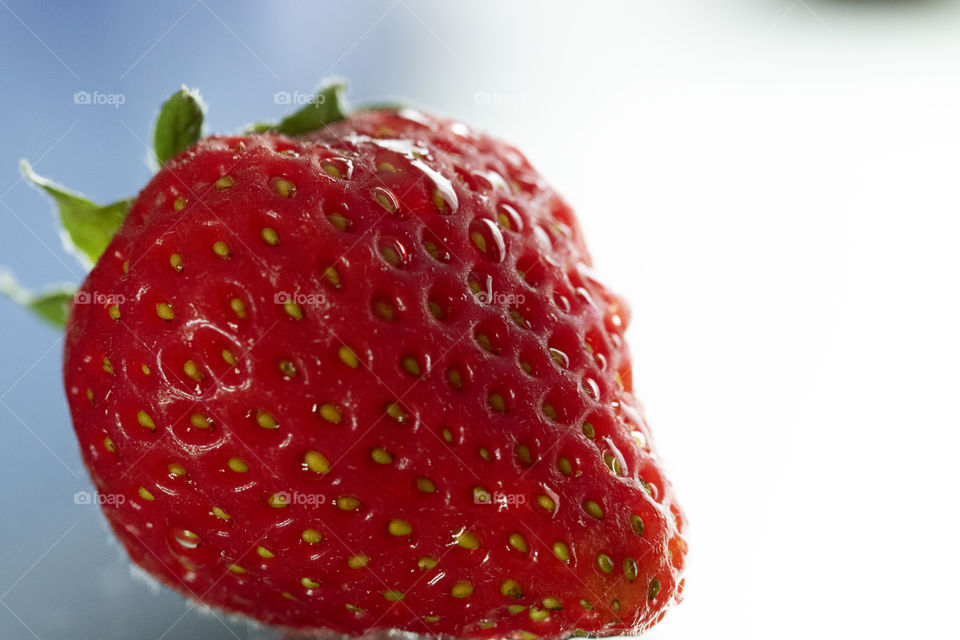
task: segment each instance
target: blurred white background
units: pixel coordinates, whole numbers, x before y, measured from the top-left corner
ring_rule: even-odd
[[[353,80],[355,101],[400,95],[513,140],[569,199],[579,214],[600,274],[631,301],[636,386],[692,526],[686,600],[652,633],[651,638],[957,638],[960,557],[957,544],[960,426],[960,5],[946,0],[671,0],[631,2],[407,2],[352,3],[345,18],[332,3],[255,3],[243,16],[220,1],[156,9],[137,43],[103,53],[118,58],[106,74],[129,95],[126,112],[85,114],[43,169],[59,178],[104,199],[127,194],[148,178],[146,166],[125,170],[123,185],[97,167],[135,164],[145,152],[118,120],[146,133],[154,106],[181,81],[201,86],[212,105],[209,122],[220,131],[280,111],[270,98],[276,90],[308,90],[323,73],[338,72]],[[23,523],[5,525],[19,557],[9,559],[8,584],[28,569],[6,601],[24,620],[0,617],[7,638],[28,638],[24,626],[61,638],[72,623],[94,629],[100,616],[138,618],[143,637],[152,640],[172,624],[169,637],[259,637],[256,632],[187,614],[177,597],[151,595],[128,571],[89,511],[60,509],[83,483],[61,472],[64,483],[35,537],[38,506],[30,496],[8,499]],[[57,380],[57,349],[49,332],[31,335],[0,353],[10,368],[3,381],[36,395]],[[46,132],[8,152],[33,158],[79,117],[65,106],[75,83],[9,14],[3,30],[18,36],[41,72],[61,75],[64,108],[44,115]],[[48,409],[6,400],[72,468],[80,469],[60,398]],[[84,586],[91,601],[115,602],[116,610],[71,610],[56,569],[82,553],[94,553],[102,574]],[[29,212],[46,206],[20,184],[9,200],[41,242],[57,246],[51,219]],[[4,428],[17,439],[4,456],[54,462],[12,417],[4,415]],[[0,248],[35,242],[20,225],[5,220]],[[25,613],[39,597],[61,603],[60,618]],[[43,561],[30,565],[74,519],[83,523]],[[38,18],[24,20],[61,56],[64,48]],[[196,49],[203,64],[174,67],[164,61]],[[123,151],[86,138],[94,130],[112,131]],[[27,317],[3,302],[4,325],[27,325]],[[19,467],[4,486],[48,473]],[[92,36],[104,41],[129,18],[121,7],[117,23]],[[111,637],[132,637],[129,626],[108,624]],[[79,72],[105,66],[67,59]],[[137,72],[116,79],[142,53]]]

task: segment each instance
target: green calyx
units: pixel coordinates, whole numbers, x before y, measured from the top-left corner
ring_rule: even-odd
[[[247,128],[247,133],[278,133],[290,136],[300,136],[321,129],[346,117],[344,94],[346,87],[345,83],[338,81],[332,81],[322,85],[305,105],[295,112],[285,117],[277,123],[256,123]],[[282,92],[275,97],[285,96],[289,99],[289,94]]]
[[[56,327],[65,327],[71,305],[76,292],[76,287],[71,284],[53,286],[40,293],[34,293],[22,288],[9,271],[5,269],[0,269],[0,292],[18,304],[30,310],[43,320]]]
[[[133,203],[134,198],[125,198],[102,206],[85,197],[35,173],[27,160],[21,160],[20,167],[25,179],[50,197],[55,204],[65,246],[89,270],[95,265],[122,224]],[[201,139],[206,107],[198,91],[182,87],[165,101],[157,117],[153,138],[154,146],[153,159],[159,168]],[[347,117],[344,98],[345,82],[333,81],[323,84],[304,106],[277,122],[251,125],[243,133],[277,133],[293,137],[319,130]],[[46,322],[61,328],[65,327],[77,286],[69,284],[53,286],[39,293],[33,293],[21,287],[7,270],[0,268],[0,293],[33,312]]]
[[[154,153],[158,165],[162,165],[172,157],[191,146],[200,140],[205,110],[205,106],[198,92],[184,86],[167,100],[161,108],[154,130]]]

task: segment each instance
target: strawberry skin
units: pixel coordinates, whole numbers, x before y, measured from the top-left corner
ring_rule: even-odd
[[[366,111],[299,138],[270,134],[207,138],[166,163],[141,194],[81,289],[94,303],[74,306],[66,339],[64,374],[70,409],[85,460],[99,493],[123,498],[104,501],[105,515],[134,562],[167,586],[208,605],[292,629],[328,629],[349,634],[396,628],[429,635],[564,638],[577,632],[604,635],[641,631],[660,620],[682,591],[684,520],[658,462],[641,409],[632,393],[624,304],[593,277],[585,244],[571,210],[514,148],[448,120],[401,109]]]

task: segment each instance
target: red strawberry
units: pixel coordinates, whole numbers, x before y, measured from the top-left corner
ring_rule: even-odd
[[[98,492],[124,498],[104,501],[106,516],[135,563],[168,586],[209,605],[296,630],[324,628],[351,634],[387,628],[464,637],[566,637],[579,631],[601,636],[636,631],[656,623],[682,591],[683,520],[650,442],[648,427],[632,392],[624,304],[595,279],[574,214],[517,150],[460,124],[407,109],[363,110],[326,127],[280,125],[279,131],[206,138],[165,163],[140,195],[82,287],[67,330],[64,373],[73,423]],[[325,105],[324,123],[341,117],[333,99]]]

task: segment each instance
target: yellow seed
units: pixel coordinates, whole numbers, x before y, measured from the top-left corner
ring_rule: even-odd
[[[331,164],[327,164],[322,167],[323,171],[332,177],[338,179],[342,176],[339,170],[335,165]]]
[[[391,535],[398,536],[404,536],[412,534],[412,526],[406,521],[398,519],[394,519],[389,522],[388,529]]]
[[[279,237],[276,231],[269,227],[264,227],[261,231],[261,238],[267,243],[271,245],[277,245],[279,241]]]
[[[527,553],[528,547],[525,538],[519,533],[514,533],[510,534],[508,541],[509,541],[510,546],[522,553]]]
[[[216,241],[213,245],[213,250],[215,254],[223,258],[229,257],[230,251],[228,245],[223,241]]]
[[[237,298],[233,298],[230,302],[230,307],[238,317],[242,319],[246,317],[246,308],[245,304],[241,299]]]
[[[450,429],[445,428],[441,430],[441,434],[444,440],[449,443],[453,441],[453,435]]]
[[[447,372],[447,377],[448,381],[453,388],[458,390],[462,389],[462,379],[460,371],[451,368]]]
[[[501,592],[503,596],[519,599],[523,597],[523,589],[519,582],[511,579],[504,581],[501,585]]]
[[[158,316],[162,319],[167,320],[172,320],[174,316],[173,311],[170,305],[166,303],[160,303],[156,305],[156,312]]]
[[[401,592],[396,590],[388,590],[383,593],[386,600],[391,601],[399,601],[403,599],[405,595]]]
[[[295,319],[299,320],[303,318],[303,314],[301,309],[299,305],[294,302],[290,301],[283,304],[284,310],[287,314]]]
[[[146,501],[154,501],[155,499],[153,495],[144,487],[140,487],[138,490],[138,493],[141,498]]]
[[[316,451],[308,451],[304,457],[304,462],[309,470],[318,473],[327,473],[330,469],[330,461],[323,455]]]
[[[553,499],[546,495],[540,495],[537,499],[539,506],[545,510],[550,512],[554,511],[556,507],[555,503]]]
[[[396,171],[395,167],[392,163],[386,162],[382,162],[377,165],[378,170],[383,172],[392,173]]]
[[[477,231],[475,231],[470,234],[471,239],[478,250],[482,253],[486,253],[487,247],[486,240],[482,234]]]
[[[601,571],[605,573],[610,573],[613,568],[613,563],[610,557],[607,554],[599,553],[596,558],[597,564]]]
[[[283,178],[274,178],[271,182],[272,187],[275,192],[282,197],[287,198],[291,198],[295,196],[296,192],[296,188],[293,183]]]
[[[332,267],[327,267],[324,271],[323,276],[327,281],[334,289],[338,289],[341,285],[341,281],[339,273],[336,268],[331,266]]]
[[[607,452],[603,454],[604,463],[612,473],[616,475],[620,475],[621,467],[619,460],[612,454]]]
[[[419,376],[421,372],[419,364],[415,358],[407,356],[402,359],[402,368],[410,374],[414,376]]]
[[[528,466],[532,464],[532,455],[530,450],[528,446],[523,444],[518,444],[515,449],[516,456],[522,465]]]
[[[348,566],[353,569],[358,569],[363,567],[367,565],[370,559],[367,555],[355,555],[348,559]]]
[[[647,596],[649,600],[654,600],[660,592],[661,588],[661,583],[659,579],[655,577],[649,583]]]
[[[371,458],[376,462],[380,464],[388,464],[392,462],[393,458],[391,454],[381,447],[376,447],[371,452]]]
[[[287,592],[281,592],[280,595],[286,599],[290,600],[294,600],[296,599],[291,593]]]
[[[152,431],[156,429],[156,425],[150,416],[146,412],[141,410],[137,413],[137,418],[140,425]]]
[[[455,598],[461,599],[470,596],[473,592],[474,588],[469,582],[461,581],[454,585],[451,590],[451,595]]]
[[[565,563],[568,563],[570,558],[569,555],[569,549],[567,545],[562,542],[558,541],[553,543],[552,548],[554,555],[560,560]]]
[[[233,457],[228,460],[228,467],[233,471],[237,473],[244,473],[249,471],[249,466],[246,462],[241,459],[236,457]]]
[[[278,424],[275,418],[270,414],[259,409],[256,413],[256,420],[260,427],[270,429],[274,429],[278,428]]]
[[[300,582],[305,588],[312,589],[316,588],[320,586],[318,582],[306,577],[302,577]]]
[[[338,349],[338,355],[341,361],[348,366],[355,369],[359,366],[359,361],[355,353],[348,347],[344,345]]]
[[[549,611],[542,609],[531,607],[529,613],[530,620],[536,622],[547,620],[549,617]]]
[[[623,568],[625,577],[631,582],[637,578],[638,570],[638,566],[636,562],[633,558],[628,557],[623,560]]]
[[[585,422],[582,427],[582,431],[585,436],[591,439],[595,438],[595,431],[593,425],[589,422]]]
[[[182,259],[180,255],[176,253],[172,253],[169,259],[169,265],[177,271],[182,271]]]
[[[611,602],[612,606],[612,607],[615,612],[620,612],[621,610],[621,604],[619,600],[615,599]]]
[[[227,349],[223,349],[221,353],[222,359],[228,364],[232,366],[236,364],[237,360],[233,353]]]
[[[636,534],[642,536],[644,533],[644,524],[642,519],[639,515],[633,514],[631,516],[631,524],[633,529]]]
[[[287,495],[283,493],[275,493],[268,498],[268,503],[271,507],[276,508],[286,508],[289,504],[289,500]]]
[[[475,338],[478,344],[485,350],[489,352],[493,352],[494,350],[488,336],[484,334],[476,334]]]
[[[230,564],[229,569],[230,571],[235,573],[240,574],[246,573],[246,570],[241,567],[240,566],[235,564]]]
[[[435,205],[441,212],[445,213],[449,212],[450,208],[447,202],[439,191],[435,190],[432,196],[432,199]]]
[[[505,400],[504,400],[503,396],[498,393],[494,393],[489,396],[489,402],[490,406],[495,412],[502,413],[506,412],[507,409]]]
[[[428,556],[423,556],[418,561],[418,565],[419,569],[424,571],[432,569],[437,566],[438,562],[435,558]]]
[[[141,370],[144,375],[150,375],[151,371],[149,367],[145,364],[141,365]]]
[[[121,316],[120,308],[116,305],[111,305],[113,306],[109,307],[108,313],[111,318],[115,320],[119,319]]]
[[[183,366],[184,373],[189,377],[197,381],[201,381],[204,376],[203,374],[197,366],[195,362],[191,360],[187,360]]]
[[[531,365],[527,362],[526,361],[522,361],[518,363],[520,364],[519,365],[524,372],[529,375],[532,374],[533,369]]]
[[[271,559],[275,557],[273,553],[266,548],[262,546],[258,546],[256,550],[257,554],[261,557],[267,559]]]
[[[325,403],[320,406],[319,411],[321,417],[325,420],[332,423],[339,423],[342,419],[342,413],[336,406],[330,403]]]
[[[557,421],[558,415],[556,410],[552,405],[548,404],[544,404],[542,408],[542,412],[546,417],[552,421]]]
[[[469,549],[478,549],[481,545],[478,536],[472,532],[464,531],[457,536],[456,540],[459,546]]]
[[[584,510],[591,516],[597,519],[604,519],[604,512],[601,506],[596,502],[592,500],[586,500],[583,505]]]
[[[378,187],[374,189],[373,195],[376,202],[382,206],[386,210],[391,213],[396,213],[396,207],[392,199],[386,194],[384,189]]]
[[[284,359],[279,362],[278,366],[280,370],[285,376],[289,377],[293,377],[297,375],[297,370],[294,364],[289,360]]]
[[[522,612],[526,610],[526,608],[524,605],[514,604],[516,605],[511,605],[507,608],[509,613],[514,614],[514,615]],[[533,637],[536,638],[536,636]]]
[[[301,537],[304,541],[310,544],[314,544],[320,542],[322,539],[322,535],[317,531],[313,529],[307,529],[302,532]]]
[[[234,180],[229,176],[221,176],[214,184],[217,191],[224,191],[230,188],[234,185]]]
[[[572,466],[568,458],[563,457],[559,457],[557,462],[558,468],[562,474],[569,476],[572,472]]]
[[[398,267],[401,262],[400,256],[394,248],[389,246],[381,247],[381,255],[387,263],[394,267]]]
[[[337,505],[341,510],[346,511],[350,511],[355,509],[359,506],[360,502],[356,497],[350,496],[344,496],[337,499]]]
[[[442,321],[445,317],[445,313],[442,307],[437,302],[433,301],[429,301],[429,307],[432,315],[438,320]]]
[[[486,448],[482,447],[478,449],[478,455],[485,461],[490,461],[491,458],[490,453]]]
[[[173,207],[175,211],[182,211],[186,204],[184,197],[177,197],[173,203]]]
[[[225,511],[218,507],[213,507],[211,510],[214,516],[219,519],[224,520],[229,520],[230,516]]]
[[[212,421],[207,417],[202,414],[198,413],[192,414],[190,419],[191,423],[195,428],[204,429],[208,428],[212,425]]]
[[[110,453],[115,453],[116,451],[115,445],[112,439],[108,436],[103,440],[104,448]]]
[[[408,416],[401,406],[395,403],[391,403],[386,410],[387,415],[399,423],[405,422]]]
[[[363,609],[351,604],[348,603],[343,606],[348,610],[357,614],[361,614],[365,611]]]
[[[432,493],[436,491],[436,486],[432,480],[424,476],[421,476],[416,479],[416,483],[417,487],[420,492],[428,493]]]
[[[558,599],[554,597],[548,597],[543,599],[542,603],[545,608],[549,610],[558,610],[562,609],[562,605]]]
[[[592,610],[593,608],[593,604],[589,601],[581,598],[580,603],[581,607],[587,610]]]
[[[327,216],[327,219],[330,221],[332,225],[340,231],[346,231],[349,226],[349,221],[343,214],[339,213],[332,213]]]
[[[102,366],[103,370],[110,375],[114,375],[114,370],[111,362],[108,357],[103,359]]]
[[[373,306],[375,314],[382,319],[388,321],[393,321],[394,313],[392,306],[388,303],[384,301],[376,301]]]
[[[172,463],[168,465],[168,473],[172,476],[179,477],[184,477],[187,473],[185,467],[178,463]]]

